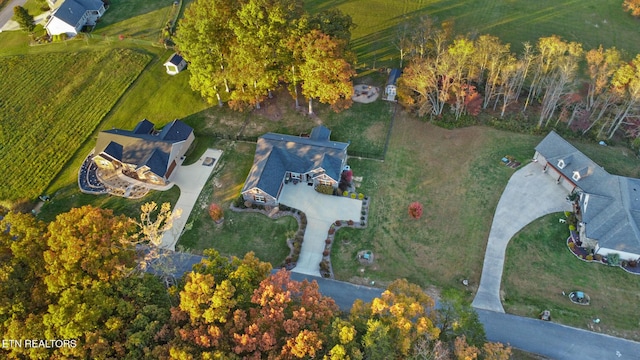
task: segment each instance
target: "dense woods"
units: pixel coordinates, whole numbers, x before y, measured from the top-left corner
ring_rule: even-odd
[[[1,349],[3,357],[42,359],[58,358],[189,359],[305,359],[310,358],[343,359],[458,359],[470,356],[495,360],[510,353],[510,349],[499,344],[486,343],[483,328],[471,307],[453,295],[441,299],[442,311],[435,309],[435,302],[418,287],[403,280],[394,281],[382,295],[369,303],[357,301],[349,314],[342,313],[332,299],[321,294],[316,282],[293,282],[285,269],[272,273],[270,264],[260,261],[251,252],[241,259],[224,257],[214,250],[206,250],[204,259],[174,285],[167,287],[158,277],[145,273],[139,265],[147,254],[136,249],[150,225],[121,216],[116,216],[110,211],[86,206],[61,214],[49,225],[39,221],[29,214],[7,213],[0,222],[0,258],[0,330],[7,339],[59,340],[58,345],[48,347],[12,346]]]
[[[510,45],[491,35],[469,36],[453,36],[445,25],[437,26],[428,18],[424,18],[410,32],[404,25],[399,28],[396,43],[400,53],[400,58],[408,63],[399,82],[399,95],[401,103],[421,116],[441,117],[448,114],[457,120],[464,115],[478,115],[482,110],[496,117],[516,117],[521,114],[530,119],[535,118],[537,128],[562,125],[583,134],[589,133],[597,138],[612,138],[621,129],[627,137],[635,139],[639,136],[640,94],[640,57],[625,59],[622,52],[615,48],[605,49],[601,46],[595,49],[585,50],[580,43],[566,41],[556,35],[540,38],[535,44],[525,43],[521,54],[511,52]]]
[[[299,92],[309,100],[309,112],[313,113],[312,102],[314,98],[338,110],[350,107],[353,90],[351,80],[355,73],[348,61],[352,57],[347,50],[352,22],[350,17],[336,10],[328,10],[311,16],[303,10],[301,0],[273,0],[213,1],[197,0],[189,6],[179,24],[175,39],[177,47],[189,64],[191,74],[190,83],[193,90],[199,92],[209,103],[221,105],[226,100],[231,108],[241,110],[251,106],[260,107],[261,102],[282,84],[286,85],[294,97],[297,105]]]

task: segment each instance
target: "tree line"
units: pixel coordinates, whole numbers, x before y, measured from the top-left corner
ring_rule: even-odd
[[[449,24],[436,25],[431,18],[423,17],[411,32],[405,23],[398,28],[395,44],[400,53],[400,62],[409,61],[398,83],[399,99],[403,105],[422,116],[441,117],[447,109],[457,121],[462,115],[476,115],[482,111],[491,111],[501,117],[520,113],[537,117],[536,124],[538,128],[564,123],[567,127],[584,133],[591,132],[598,138],[612,138],[618,130],[624,130],[625,135],[635,139],[640,133],[640,54],[629,61],[616,47],[585,50],[580,43],[566,41],[556,35],[540,38],[535,44],[525,43],[520,54],[513,54],[509,46],[493,35],[467,36],[453,36]]]
[[[175,38],[177,49],[190,64],[190,84],[193,90],[199,92],[209,103],[221,106],[224,98],[232,109],[242,110],[251,106],[259,108],[262,101],[271,95],[272,91],[284,84],[298,103],[299,93],[309,100],[309,113],[313,113],[312,98],[331,105],[336,110],[347,108],[351,105],[352,85],[351,80],[355,73],[350,62],[354,56],[347,51],[352,23],[351,17],[336,10],[327,10],[311,16],[304,11],[300,0],[244,0],[236,1],[214,0],[195,0],[186,10],[178,25]]]
[[[167,208],[163,206],[156,216],[157,206],[144,208],[139,221],[114,215],[111,211],[87,206],[64,213],[47,225],[29,214],[7,213],[0,223],[0,276],[0,330],[4,339],[48,341],[54,345],[29,346],[15,342],[0,349],[3,358],[55,359],[64,358],[104,359],[109,358],[138,359],[310,359],[508,359],[511,349],[500,344],[486,342],[484,331],[475,311],[455,292],[444,293],[440,308],[436,309],[433,300],[418,287],[403,280],[392,282],[382,296],[369,303],[357,301],[348,314],[341,313],[333,300],[320,294],[317,283],[292,281],[285,269],[272,274],[270,264],[262,262],[251,253],[240,258],[222,256],[214,250],[207,250],[202,261],[175,283],[163,283],[160,278],[143,271],[149,260],[149,252],[139,250],[141,242],[152,245],[157,242],[157,232],[167,228]]]

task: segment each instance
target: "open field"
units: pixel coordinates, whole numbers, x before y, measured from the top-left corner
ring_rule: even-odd
[[[640,321],[637,304],[640,300],[640,276],[627,273],[618,267],[613,267],[580,261],[570,251],[565,244],[568,233],[567,225],[558,223],[558,218],[564,218],[564,214],[559,213],[546,216],[533,222],[512,239],[507,249],[503,285],[505,310],[512,313],[535,318],[543,309],[551,310],[553,321],[573,326],[590,329],[639,341],[638,325]],[[562,292],[568,293],[575,290],[583,291],[590,296],[591,306],[574,305]],[[599,324],[592,324],[595,318],[602,320]]]
[[[131,50],[114,50],[90,53],[73,53],[47,57],[24,56],[4,58],[0,65],[0,76],[3,80],[3,88],[12,90],[0,93],[0,105],[3,110],[0,116],[2,143],[0,150],[0,166],[5,174],[0,190],[0,199],[34,198],[44,190],[54,176],[63,168],[79,146],[83,143],[126,89],[136,78],[150,60],[149,56]]]
[[[370,0],[366,2],[366,11],[363,11],[363,1],[355,0],[306,0],[305,6],[311,13],[332,8],[337,8],[350,15],[357,26],[352,33],[352,49],[358,54],[359,62],[365,67],[381,66],[398,67],[399,56],[393,44],[396,33],[397,25],[406,21],[413,21],[425,15],[444,21],[452,21],[455,34],[492,34],[511,44],[514,51],[520,51],[522,42],[528,41],[534,43],[538,38],[555,34],[567,40],[581,42],[586,49],[594,48],[601,44],[606,47],[614,46],[633,54],[640,52],[640,34],[637,30],[638,21],[623,11],[620,1],[582,0],[543,0],[537,1],[515,0],[468,0],[448,1],[426,0]]]
[[[116,36],[120,35],[153,41],[159,41],[162,29],[170,19],[173,1],[167,0],[147,0],[143,1],[129,0],[111,0],[109,9],[105,13],[94,30],[93,34],[101,35]]]

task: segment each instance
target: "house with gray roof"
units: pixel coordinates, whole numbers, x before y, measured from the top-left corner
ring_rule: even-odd
[[[155,185],[165,185],[169,183],[175,172],[177,166],[181,164],[187,151],[190,147],[194,140],[194,133],[192,128],[179,120],[175,120],[157,131],[153,123],[145,119],[138,123],[133,131],[117,129],[106,130],[99,133],[95,148],[93,160],[99,168],[111,173],[116,172],[137,181]]]
[[[106,10],[104,3],[99,0],[65,0],[58,5],[57,3],[62,0],[49,0],[54,2],[52,8],[57,7],[52,14],[45,26],[47,33],[51,36],[65,34],[69,37],[73,37],[79,33],[84,26],[94,26]]]
[[[611,174],[593,161],[556,133],[552,131],[536,146],[534,159],[541,167],[559,186],[564,186],[569,192],[576,191],[580,196],[575,209],[581,220],[578,227],[580,239],[585,245],[594,249],[594,253],[604,255],[618,253],[621,259],[634,260],[640,257],[640,180]]]
[[[309,137],[296,136],[273,133],[268,133],[258,138],[253,164],[241,192],[244,200],[253,203],[274,206],[278,204],[278,199],[283,186],[288,183],[315,186],[319,184],[330,185],[337,188],[343,170],[346,164],[348,143],[338,142],[330,140],[330,130],[322,125],[313,129]]]

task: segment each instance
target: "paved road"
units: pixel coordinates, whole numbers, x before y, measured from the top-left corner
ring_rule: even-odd
[[[484,325],[488,340],[508,344],[515,348],[542,355],[557,360],[596,359],[610,360],[619,359],[635,360],[640,359],[640,343],[549,322],[485,310],[477,309],[480,320]]]
[[[519,231],[533,221],[547,214],[572,209],[565,199],[568,191],[560,185],[556,184],[548,175],[544,173],[538,163],[532,162],[515,172],[510,179],[498,203],[489,236],[483,266],[480,285],[472,304],[475,308],[489,310],[504,313],[500,295],[501,282],[506,248],[511,238]]]

